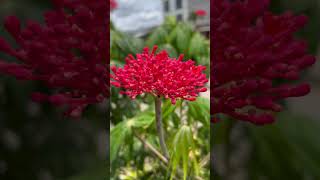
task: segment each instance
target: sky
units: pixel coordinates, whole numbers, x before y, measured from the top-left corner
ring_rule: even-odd
[[[122,31],[132,33],[142,33],[153,27],[159,26],[164,20],[163,4],[161,0],[147,0],[149,1],[143,0],[117,0],[118,6],[111,14],[111,19],[116,28]]]

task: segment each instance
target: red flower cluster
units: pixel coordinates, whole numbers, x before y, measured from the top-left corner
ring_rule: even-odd
[[[111,74],[111,84],[117,87],[126,89],[122,93],[127,95],[134,99],[138,95],[144,93],[149,93],[155,96],[162,96],[166,98],[170,98],[172,103],[175,104],[177,98],[185,99],[190,101],[194,101],[198,95],[199,92],[204,92],[207,90],[204,86],[208,81],[205,74],[202,73],[206,69],[205,66],[195,66],[194,61],[190,60],[183,62],[183,54],[177,59],[168,57],[168,53],[165,51],[155,54],[157,49],[156,45],[153,49],[152,53],[150,53],[148,48],[144,49],[143,53],[136,55],[136,59],[130,54],[126,59],[126,63],[123,68],[111,67],[113,74]]]
[[[118,4],[117,4],[116,0],[110,0],[110,10],[115,10],[113,9],[117,8]]]
[[[18,61],[17,63],[0,60],[0,72],[14,76],[19,79],[28,80],[35,80],[44,82],[48,87],[56,89],[56,94],[50,96],[40,93],[33,93],[33,99],[37,101],[48,101],[57,105],[69,105],[66,113],[71,116],[80,116],[82,111],[88,104],[100,102],[108,95],[108,85],[109,81],[107,49],[107,3],[103,0],[54,0],[55,9],[45,13],[45,26],[29,20],[24,28],[22,28],[18,19],[13,16],[6,18],[5,25],[6,30],[11,34],[19,46],[15,49],[7,43],[3,38],[0,38],[0,51],[16,58]]]
[[[251,122],[257,124],[273,123],[274,119],[273,112],[281,111],[281,106],[278,101],[290,97],[305,96],[310,90],[309,84],[289,84],[288,80],[297,80],[301,71],[315,63],[315,58],[307,53],[307,46],[304,41],[298,40],[293,37],[294,33],[300,28],[304,26],[307,20],[306,16],[296,16],[289,12],[279,15],[275,15],[266,11],[269,1],[267,0],[246,0],[242,1],[216,0],[213,6],[211,22],[212,26],[212,45],[211,50],[213,57],[211,65],[212,76],[211,81],[212,95],[211,106],[213,115],[220,114],[227,114],[237,119]]]
[[[196,16],[200,16],[200,17],[208,15],[206,14],[208,13],[204,10],[201,9],[197,10],[194,12]]]

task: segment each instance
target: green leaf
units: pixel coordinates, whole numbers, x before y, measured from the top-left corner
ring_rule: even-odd
[[[169,43],[173,45],[174,47],[175,45],[175,41],[177,37],[177,32],[179,27],[177,26],[175,26],[171,31],[169,34],[169,36],[167,38]]]
[[[147,128],[155,121],[155,117],[153,112],[143,112],[138,115],[128,120],[129,121],[128,124],[129,126],[137,128],[142,128],[146,129]]]
[[[156,29],[156,30],[152,32],[150,36],[148,37],[146,42],[147,46],[152,47],[155,45],[165,44],[167,42],[166,39],[168,37],[168,33],[164,27],[162,26],[161,26]]]
[[[206,125],[209,125],[210,123],[210,104],[209,99],[201,97],[198,97],[196,101],[192,102],[189,102],[188,107],[189,107],[188,112],[189,117],[196,121],[199,121]]]
[[[134,117],[119,123],[111,129],[110,138],[111,143],[110,150],[110,161],[112,162],[115,160],[119,150],[122,144],[128,136],[132,134],[132,128],[147,128],[154,122],[155,118],[153,113],[149,112],[143,112],[138,115]]]
[[[204,55],[206,54],[206,50],[208,47],[207,42],[206,44],[206,39],[199,33],[194,33],[191,39],[190,45],[189,48],[189,55],[193,57],[193,56],[197,56]]]
[[[178,57],[178,54],[175,48],[170,44],[162,44],[164,45],[159,45],[159,51],[164,50],[166,50],[168,53],[170,57]]]
[[[165,100],[163,105],[162,108],[162,117],[164,120],[168,118],[175,110],[177,106],[178,105],[172,105],[171,100]],[[176,104],[181,103],[180,100],[179,102],[178,100]]]
[[[177,22],[177,20],[175,16],[167,16],[165,20],[165,21],[164,25],[169,28],[174,28],[172,27],[176,26]]]
[[[124,62],[125,57],[126,57],[130,54],[135,54],[139,52],[143,49],[144,44],[142,40],[133,36],[128,35],[124,33],[118,31],[112,30],[111,33],[111,40],[110,44],[112,45],[110,50],[111,54],[110,56],[111,58],[119,61]]]
[[[184,29],[180,27],[180,28],[177,29],[176,40],[176,44],[179,51],[179,52],[185,54],[186,56],[188,52],[188,48],[190,40],[190,35],[189,33],[184,31]]]
[[[122,144],[128,135],[131,134],[131,127],[127,125],[128,121],[122,121],[124,122],[119,123],[111,129],[110,136],[110,144],[111,142],[110,151],[110,159],[111,163],[116,159],[118,152]]]
[[[299,180],[308,177],[311,179],[320,179],[320,154],[319,156],[320,148],[318,135],[318,130],[320,127],[319,123],[306,118],[288,115],[278,117],[279,121],[273,125],[258,128],[252,126],[248,126],[249,137],[253,144],[254,149],[250,163],[250,176],[256,179],[262,176],[271,179],[286,179]]]
[[[196,150],[195,144],[193,138],[191,127],[187,126],[188,125],[183,125],[178,131],[175,135],[174,140],[173,138],[172,147],[171,158],[170,166],[172,170],[171,174],[171,178],[172,180],[174,176],[176,171],[179,166],[180,162],[182,162],[183,175],[183,179],[186,180],[188,173],[189,166],[193,166],[193,171],[195,175],[198,175],[199,171],[199,165],[194,154]]]

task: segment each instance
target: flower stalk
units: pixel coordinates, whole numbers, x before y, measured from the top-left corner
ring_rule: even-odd
[[[159,143],[160,143],[161,150],[165,157],[168,158],[169,156],[169,155],[166,144],[165,143],[165,137],[163,128],[162,119],[162,109],[161,107],[162,103],[161,98],[160,96],[156,96],[155,99],[155,107],[156,123],[156,127],[159,139]]]

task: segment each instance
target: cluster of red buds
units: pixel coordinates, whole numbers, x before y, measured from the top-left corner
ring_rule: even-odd
[[[165,50],[162,51],[156,55],[157,46],[155,46],[150,54],[148,48],[145,48],[141,54],[137,54],[135,59],[131,54],[126,59],[126,63],[123,68],[118,68],[114,66],[110,67],[113,73],[109,76],[113,79],[110,84],[125,90],[120,92],[129,96],[134,99],[138,95],[145,93],[149,93],[155,96],[169,98],[174,105],[178,98],[187,100],[194,101],[200,92],[204,92],[208,90],[204,86],[208,81],[205,74],[202,72],[207,68],[204,66],[196,66],[193,60],[183,61],[183,55],[180,55],[178,59],[170,58]]]
[[[211,66],[211,111],[213,115],[221,114],[225,114],[237,119],[251,122],[257,124],[264,124],[274,122],[274,112],[281,111],[282,107],[279,103],[279,101],[289,97],[305,96],[311,90],[307,83],[296,84],[291,83],[292,80],[298,80],[301,72],[308,67],[315,63],[315,57],[307,53],[307,46],[306,42],[294,38],[294,33],[305,25],[307,21],[306,16],[298,16],[289,12],[279,15],[275,15],[267,11],[269,0],[246,0],[240,1],[216,0],[213,5],[211,21],[212,41],[211,51],[212,55]]]
[[[14,57],[18,61],[12,62],[0,60],[0,72],[14,76],[18,79],[40,81],[50,88],[55,89],[55,94],[49,95],[41,93],[34,93],[32,96],[34,101],[48,101],[56,105],[68,105],[68,109],[65,113],[71,116],[79,117],[83,109],[89,104],[101,102],[108,94],[109,75],[108,71],[107,42],[107,22],[108,5],[106,1],[102,0],[54,0],[55,9],[45,12],[45,24],[40,24],[32,21],[28,21],[25,26],[22,26],[18,18],[13,16],[7,17],[5,21],[5,28],[12,36],[19,47],[14,48],[4,39],[0,37],[0,51]]]

